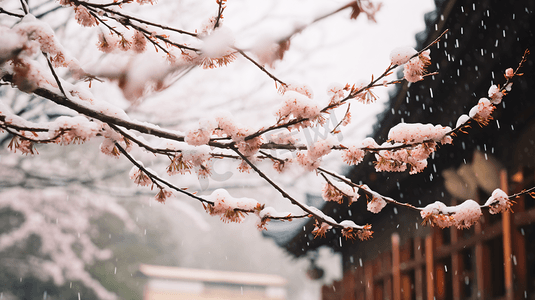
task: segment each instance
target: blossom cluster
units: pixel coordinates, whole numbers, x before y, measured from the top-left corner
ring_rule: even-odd
[[[69,117],[67,116],[60,116],[55,120],[50,122],[36,123],[30,122],[14,114],[6,107],[0,104],[0,128],[11,128],[18,131],[18,135],[14,136],[8,147],[12,151],[16,152],[18,150],[25,154],[34,154],[38,153],[34,146],[35,143],[56,143],[62,145],[68,145],[72,143],[83,143],[94,137],[101,132],[102,126],[100,122],[96,121],[89,121],[86,117],[80,116]]]
[[[322,198],[326,201],[332,201],[337,203],[342,204],[345,197],[349,199],[349,205],[357,201],[360,196],[358,192],[359,189],[348,185],[334,184],[336,183],[330,182],[326,182],[322,190]]]
[[[314,238],[319,237],[325,237],[327,231],[331,229],[332,227],[332,226],[325,222],[321,222],[321,223],[316,220],[315,225],[314,224],[315,228],[312,231],[313,235],[314,233]]]
[[[101,51],[105,53],[112,53],[117,50],[122,51],[127,51],[131,50],[135,53],[143,53],[146,49],[147,40],[144,33],[137,30],[133,30],[133,34],[129,37],[124,33],[119,34],[115,33],[111,33],[107,34],[101,32],[98,37],[97,47]]]
[[[138,168],[137,166],[133,166],[129,173],[129,177],[139,186],[150,186],[152,190],[155,185],[158,189],[158,191],[154,198],[157,202],[161,203],[165,203],[166,199],[173,196],[171,191],[165,188],[152,179],[152,177],[157,176],[155,172],[149,168],[144,167],[142,162],[137,161],[142,169]]]
[[[432,141],[419,144],[410,149],[386,150],[381,150],[375,154],[377,160],[375,166],[376,171],[381,172],[381,171],[396,172],[404,172],[409,168],[409,174],[415,174],[420,172],[427,167],[427,158],[436,150],[436,143]]]
[[[212,157],[208,148],[206,146],[202,147],[198,147],[190,150],[186,150],[182,152],[183,161],[188,162],[183,164],[186,166],[191,165],[199,178],[206,178],[210,176],[212,172],[213,164]]]
[[[323,124],[324,120],[321,114],[321,110],[319,106],[307,97],[295,92],[285,93],[285,99],[281,108],[277,111],[276,115],[278,119],[278,123],[288,122],[292,116],[296,119],[302,121],[292,126],[298,129],[312,126],[315,123]]]
[[[365,151],[360,148],[364,148],[362,146],[354,145],[349,145],[342,151],[341,156],[342,159],[346,164],[351,165],[356,165],[360,163],[363,159],[366,153]]]
[[[26,41],[23,47],[23,55],[32,56],[36,54],[40,51],[47,54],[54,67],[68,67],[70,71],[81,76],[83,72],[78,61],[74,57],[70,56],[64,48],[59,42],[55,36],[54,32],[50,26],[46,23],[37,19],[32,15],[26,15],[19,23],[12,28],[12,30],[20,35],[22,41]]]
[[[341,227],[341,232],[343,237],[350,240],[354,240],[357,236],[361,241],[367,240],[372,237],[373,232],[371,229],[371,225],[367,224],[368,225],[360,226],[356,225],[353,221],[349,220],[345,220],[339,223],[333,222],[337,225]],[[314,234],[314,238],[319,237],[325,237],[328,230],[332,229],[334,227],[327,222],[318,221],[316,218],[312,233]]]
[[[421,209],[420,213],[425,223],[428,223],[432,225],[436,225],[443,228],[454,226],[460,229],[469,228],[479,220],[482,214],[480,205],[476,201],[469,199],[456,206],[450,207],[439,201],[432,203]]]
[[[305,96],[309,98],[309,99],[313,99],[314,98],[314,94],[312,90],[309,85],[303,84],[287,84],[283,86],[282,85],[282,90],[283,94],[288,91],[293,91]]]
[[[226,27],[221,26],[211,31],[211,33],[203,37],[201,64],[205,69],[218,67],[226,65],[236,59],[234,48],[233,47],[235,40],[232,32]]]
[[[504,94],[498,86],[494,85],[493,85],[489,88],[488,92],[488,96],[490,99],[491,103],[496,105],[501,103],[502,97],[503,99]]]
[[[207,178],[212,174],[213,164],[213,157],[210,151],[210,147],[205,145],[199,146],[195,146],[181,145],[180,143],[166,142],[161,147],[166,149],[166,151],[174,153],[169,155],[170,162],[166,169],[168,175],[171,176],[178,174],[184,175],[195,172],[198,178]]]
[[[279,133],[271,134],[271,136],[270,134],[269,141],[277,144],[292,145],[296,143],[297,139],[294,135],[289,132],[277,132]]]
[[[185,137],[185,142],[191,145],[195,146],[206,145],[210,140],[211,135],[214,130],[216,126],[210,119],[203,119],[199,120],[199,125],[197,129],[188,131]]]
[[[312,171],[316,169],[320,166],[321,160],[322,157],[330,153],[335,142],[333,138],[328,138],[326,139],[320,140],[313,144],[309,146],[307,152],[301,152],[297,153],[297,159],[298,164],[305,168],[308,171]]]
[[[403,71],[405,79],[409,82],[413,83],[422,80],[423,76],[426,72],[426,68],[430,63],[430,50],[426,50],[420,53],[418,53],[415,49],[408,47],[403,47],[394,49],[391,54],[391,63],[394,65],[403,65],[404,69]]]
[[[340,102],[345,96],[345,92],[349,89],[348,85],[344,86],[339,84],[332,84],[328,87],[327,92],[328,96],[331,97],[329,105],[333,105]]]
[[[69,117],[65,116],[61,116],[54,121],[49,125],[50,131],[49,136],[57,136],[55,142],[62,145],[68,145],[72,143],[83,143],[96,136],[100,133],[102,127],[99,122],[89,121],[86,117],[80,116]]]
[[[226,113],[222,113],[215,118],[217,126],[214,130],[214,134],[221,137],[229,137],[235,142],[238,149],[243,155],[249,157],[255,154],[260,148],[260,147],[264,142],[263,136],[259,136],[252,138],[247,139],[245,138],[255,132],[252,128],[244,126],[236,122],[231,115]]]
[[[26,139],[22,139],[18,136],[14,136],[8,145],[8,149],[14,153],[18,152],[17,151],[17,150],[26,155],[30,154],[31,155],[38,153],[36,149],[34,147],[34,143],[31,141]]]
[[[245,213],[254,211],[258,213],[263,209],[262,205],[253,199],[247,198],[237,198],[233,197],[224,189],[217,189],[210,195],[205,198],[214,204],[205,204],[205,208],[210,215],[219,215],[224,222],[234,222],[239,223],[243,220]]]
[[[129,174],[130,179],[132,179],[136,185],[143,186],[152,186],[153,182],[148,175],[137,167],[133,166]]]
[[[91,14],[88,9],[83,6],[79,5],[74,7],[76,21],[81,25],[85,27],[90,27],[97,26],[98,22],[96,18],[92,15]]]
[[[47,56],[51,63],[55,67],[67,67],[75,78],[81,78],[85,73],[79,63],[74,57],[70,56],[55,37],[54,32],[47,23],[37,20],[33,15],[26,15],[16,24],[11,28],[0,26],[0,32],[2,36],[2,53],[0,61],[3,69],[10,71],[13,75],[13,83],[21,90],[27,92],[31,92],[40,86],[47,85],[55,85],[54,81],[49,75],[42,72],[33,59],[38,54],[43,53]]]
[[[341,157],[344,162],[349,165],[356,165],[363,161],[367,149],[376,149],[380,147],[374,139],[370,137],[363,139],[360,143],[353,144],[348,146],[347,145],[343,151],[342,149]]]
[[[481,98],[478,102],[478,104],[471,109],[469,113],[469,116],[480,124],[483,125],[487,125],[490,120],[492,120],[492,112],[494,111],[495,107],[487,98]]]
[[[383,197],[378,194],[370,189],[367,185],[363,185],[362,184],[361,189],[367,192],[367,210],[371,212],[376,214],[380,212],[387,204],[387,203],[383,198]]]
[[[371,229],[371,225],[367,224],[363,226],[357,226],[353,221],[347,220],[343,221],[339,223],[345,228],[342,228],[341,233],[344,238],[354,240],[356,236],[357,237],[362,241],[369,240],[372,236],[373,232]]]
[[[511,207],[513,203],[514,202],[510,200],[508,196],[503,190],[499,189],[495,189],[489,198],[485,203],[484,205],[485,207],[489,207],[489,211],[491,214],[495,214],[507,211],[511,211]]]
[[[104,154],[118,159],[120,155],[120,152],[116,145],[117,142],[120,146],[128,152],[132,149],[132,144],[129,140],[110,128],[108,125],[104,125],[101,131],[101,133],[105,138],[100,145],[100,151]]]
[[[85,27],[90,27],[97,26],[99,23],[93,12],[92,14],[86,7],[80,4],[80,2],[71,0],[59,0],[59,4],[63,6],[74,7],[75,16],[74,17],[78,24]],[[141,5],[146,4],[154,4],[155,0],[137,0],[135,1]],[[126,2],[132,2],[131,0]]]
[[[350,96],[356,100],[357,101],[364,104],[369,104],[374,102],[377,100],[377,96],[372,92],[372,87],[367,86],[369,85],[369,84],[363,81],[361,81],[351,86],[346,85],[345,89],[349,89],[350,91]]]

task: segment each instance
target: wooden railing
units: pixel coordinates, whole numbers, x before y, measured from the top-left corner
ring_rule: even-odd
[[[511,300],[516,299],[535,299],[535,289],[528,281],[535,282],[535,277],[530,279],[526,243],[535,244],[535,241],[526,241],[523,227],[535,231],[535,207],[526,209],[526,201],[535,201],[528,196],[520,197],[514,207],[514,213],[506,213],[501,216],[493,216],[485,212],[481,221],[469,230],[431,228],[430,233],[424,237],[413,237],[401,245],[398,233],[392,235],[392,250],[379,255],[373,260],[365,262],[361,265],[357,262],[346,271],[342,280],[323,287],[323,299],[353,299],[372,300],[385,299],[400,300],[495,299]],[[517,192],[526,186],[535,184],[532,176],[527,181],[517,182],[513,192]],[[502,190],[508,190],[506,173],[501,173]]]

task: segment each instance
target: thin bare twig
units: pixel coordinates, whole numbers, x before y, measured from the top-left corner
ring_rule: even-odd
[[[421,209],[410,204],[397,201],[389,197],[385,196],[382,195],[376,192],[371,192],[366,189],[361,185],[356,184],[352,182],[346,178],[339,175],[333,172],[327,170],[323,168],[319,167],[317,170],[321,172],[329,175],[335,178],[352,187],[358,188],[360,193],[361,192],[365,194],[370,197],[377,196],[378,196],[387,202],[393,204],[400,206],[406,207],[410,209],[420,211]]]
[[[40,132],[48,132],[49,130],[48,128],[36,127],[26,127],[10,124],[5,123],[5,117],[7,116],[1,115],[0,116],[0,126],[2,126],[2,128],[11,128],[18,131]]]
[[[47,143],[51,143],[56,142],[56,140],[65,132],[61,132],[52,138],[44,139],[38,139],[29,137],[20,133],[14,131],[9,127],[0,126],[0,128],[2,128],[12,135],[17,136],[23,139],[36,143],[42,143],[46,144]]]
[[[261,65],[245,53],[246,52],[242,50],[237,48],[232,48],[235,50],[252,63],[265,73],[277,83],[283,86],[287,86],[287,84],[281,80],[279,79],[268,71]]]
[[[135,166],[148,176],[155,183],[159,182],[165,185],[171,189],[186,195],[201,202],[213,205],[214,203],[196,195],[176,186],[164,179],[160,177],[148,170],[137,161],[121,146],[116,142],[115,147]]]
[[[176,150],[162,149],[155,148],[147,144],[142,142],[138,139],[124,130],[120,128],[114,124],[108,123],[109,126],[120,134],[136,144],[140,147],[146,149],[146,150],[156,154],[162,154],[166,155],[179,152],[179,151]]]
[[[157,27],[161,29],[175,32],[195,37],[197,37],[197,34],[183,30],[163,25],[145,20],[129,15],[122,13],[118,11],[107,8],[107,6],[88,2],[73,0],[75,4],[84,6],[89,9],[90,8],[94,8],[99,9],[110,14],[119,16],[123,19],[133,20],[146,25]],[[121,22],[114,17],[109,15],[107,15],[111,18],[119,22]]]
[[[4,10],[1,6],[0,8],[0,13],[3,13],[8,15],[11,16],[22,18],[25,16],[23,15],[11,12]]]
[[[54,69],[51,63],[51,61],[49,57],[46,53],[43,52],[43,56],[44,55],[46,59],[50,70],[61,92],[65,97],[65,98],[69,98],[68,97],[65,92],[59,78]]]
[[[29,14],[29,8],[27,0],[20,0],[22,9],[25,15]]]
[[[225,8],[226,7],[222,4],[227,0],[219,0],[217,1],[218,5],[218,13],[216,17],[216,21],[214,25],[214,29],[218,28],[220,25],[220,21],[222,18],[223,11]]]
[[[531,197],[535,198],[535,194],[533,194],[535,190],[535,187],[531,187],[531,188],[523,190],[521,192],[508,196],[509,199],[517,198],[518,197],[525,194],[529,194]]]
[[[369,84],[361,88],[350,93],[343,99],[335,103],[330,104],[324,107],[321,111],[321,113],[325,113],[334,108],[339,106],[349,100],[355,98],[359,94],[374,87],[383,85],[378,83],[381,79],[389,75],[393,69],[397,68],[397,65],[391,64],[380,76],[376,78],[371,80]],[[278,124],[265,128],[247,136],[244,140],[249,140],[271,131],[278,129],[284,128],[304,122],[308,121],[308,118],[303,118],[301,119],[293,119],[287,122],[282,124]],[[286,84],[279,80],[274,76],[270,73],[265,70],[262,66],[255,62],[247,56],[243,56],[249,59],[263,71],[269,76],[277,82],[286,86]],[[414,57],[420,54],[438,41],[448,30],[445,30],[437,39],[413,56]],[[236,49],[240,54],[244,55],[244,52],[242,50]],[[398,83],[399,79],[391,82],[392,83]]]
[[[294,198],[272,180],[254,164],[245,156],[244,156],[235,146],[231,148],[263,179],[270,185],[278,191],[283,197],[287,199],[293,204],[297,206],[307,213],[314,216],[314,217],[322,222],[326,223],[335,228],[345,229],[345,227],[336,222],[329,220],[310,209],[309,207],[301,203]]]

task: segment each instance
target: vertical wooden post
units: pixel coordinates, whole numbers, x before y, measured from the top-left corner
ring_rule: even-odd
[[[458,251],[452,253],[451,259],[452,267],[452,288],[453,300],[460,300],[462,296],[461,289],[461,278],[460,280],[462,270],[461,261],[460,255]],[[455,227],[450,228],[451,234],[451,245],[457,244],[458,240],[458,232]]]
[[[452,271],[452,290],[453,300],[460,300],[462,296],[461,281],[461,275],[463,268],[461,264],[461,257],[458,250],[452,253],[451,260],[452,268],[451,273]],[[452,226],[450,228],[451,244],[454,245],[459,242],[459,230]],[[452,202],[452,206],[456,204],[456,202]]]
[[[514,216],[518,213],[525,211],[525,203],[526,199],[525,195],[520,198],[515,199],[516,202],[513,207],[515,214],[511,215],[512,219],[512,235],[511,237],[514,242],[512,245],[513,249],[512,250],[514,257],[516,261],[513,267],[514,281],[514,285],[516,293],[521,295],[522,298],[526,292],[527,294],[528,280],[528,264],[526,260],[527,256],[526,245],[526,237],[521,232],[515,223],[516,218]],[[525,183],[522,170],[512,176],[513,181],[522,184],[516,189],[524,188]],[[530,199],[529,196],[526,198]]]
[[[356,287],[357,287],[355,295],[356,296],[356,300],[365,300],[366,298],[366,283],[364,269],[363,267],[359,267],[357,268],[356,277]]]
[[[393,299],[392,292],[392,278],[391,274],[392,268],[392,253],[385,252],[380,255],[380,259],[381,263],[379,267],[379,271],[382,275],[383,281],[382,288],[383,286],[382,297],[379,299],[391,300]]]
[[[401,284],[400,261],[400,239],[399,234],[395,233],[391,235],[392,245],[392,267],[393,289],[393,300],[401,300]]]
[[[426,276],[427,296],[427,300],[434,300],[434,265],[433,260],[434,262],[433,251],[434,251],[433,246],[433,236],[432,231],[425,239],[425,250],[426,272]]]
[[[342,293],[343,295],[342,299],[345,300],[354,300],[355,296],[355,280],[356,282],[355,275],[355,270],[353,269],[349,269],[351,270],[346,271],[344,275],[343,274],[342,285]]]
[[[509,300],[513,300],[513,274],[512,257],[511,234],[511,214],[509,211],[505,211],[502,215],[503,239],[504,266],[505,294],[505,299]],[[507,171],[504,169],[500,171],[500,185],[502,190],[506,193],[508,193],[508,186]]]
[[[366,296],[366,300],[374,300],[374,293],[373,272],[373,264],[371,261],[367,261],[369,262],[366,262],[364,267],[365,269],[365,280],[366,288],[365,286]]]
[[[486,254],[485,251],[484,246],[481,240],[476,243],[475,248],[476,271],[477,291],[477,299],[485,299],[486,293],[486,283],[485,281],[489,274],[485,274],[485,264],[488,263],[485,259]],[[474,225],[474,230],[476,235],[480,235],[482,231],[482,226],[480,221]]]
[[[387,276],[383,281],[383,298],[386,300],[391,300],[393,299],[392,284],[392,278],[389,276]]]
[[[477,290],[476,299],[486,299],[488,294],[490,296],[489,288],[490,290],[490,274],[491,270],[489,264],[489,256],[488,247],[484,243],[484,239],[483,224],[485,221],[482,216],[481,220],[474,225],[474,232],[476,237],[478,237],[475,247],[475,270],[476,274]],[[476,193],[475,201],[480,203],[478,195]]]
[[[424,299],[423,286],[423,271],[422,264],[418,263],[415,270],[415,292],[416,300],[422,300]],[[416,237],[414,240],[414,260],[418,262],[422,261],[422,241],[421,237]]]

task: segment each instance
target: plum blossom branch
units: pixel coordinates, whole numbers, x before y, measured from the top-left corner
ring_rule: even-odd
[[[129,15],[115,10],[110,9],[103,5],[82,1],[73,0],[71,1],[77,5],[80,5],[93,8],[98,8],[105,12],[109,13],[108,17],[112,18],[120,22],[118,18],[113,17],[114,14],[124,19],[132,20],[143,24],[159,28],[163,30],[167,30],[194,37],[198,36],[197,34],[183,30],[149,21]]]
[[[129,26],[148,35],[148,36],[156,38],[166,43],[174,46],[180,49],[193,51],[196,52],[200,52],[200,49],[195,48],[191,47],[171,41],[170,39],[163,35],[159,34],[154,34],[146,29],[140,26],[133,24],[129,18],[122,18],[117,20],[119,23],[123,25],[128,27]]]
[[[412,58],[413,58],[417,56],[427,50],[434,45],[439,42],[442,37],[450,30],[448,29],[446,29],[434,40],[432,42],[422,49],[416,54],[411,57]]]
[[[460,229],[467,228],[478,221],[482,214],[480,209],[487,208],[491,214],[495,214],[510,210],[514,203],[511,199],[516,198],[525,194],[535,198],[535,187],[530,188],[509,196],[502,190],[496,189],[483,206],[473,200],[469,199],[456,206],[447,206],[439,201],[430,204],[425,207],[416,207],[410,204],[397,201],[391,198],[379,194],[371,190],[366,185],[359,185],[355,184],[346,178],[335,173],[326,170],[322,168],[318,168],[329,185],[336,187],[323,174],[327,174],[354,188],[359,188],[359,192],[363,192],[372,201],[368,201],[368,210],[377,213],[382,209],[382,206],[377,209],[376,205],[370,206],[370,202],[373,202],[377,196],[385,202],[415,210],[420,212],[424,224],[436,225],[443,228],[445,227],[456,226]],[[342,190],[338,189],[339,193],[344,193]]]
[[[535,198],[535,187],[532,187],[528,189],[525,189],[515,194],[508,196],[509,200],[510,199],[516,198],[523,195],[529,195],[533,198]]]
[[[218,8],[218,12],[216,18],[216,20],[214,26],[213,30],[214,29],[218,28],[220,26],[220,22],[223,17],[223,12],[226,7],[225,4],[226,0],[217,0]]]
[[[283,197],[288,199],[291,203],[299,207],[309,214],[313,214],[313,212],[309,209],[306,206],[295,199],[280,187],[264,173],[253,163],[235,147],[232,147],[232,150],[252,168],[255,172],[269,184],[279,192]]]
[[[60,132],[58,133],[54,136],[50,138],[37,138],[37,136],[33,131],[29,131],[33,133],[34,137],[31,137],[25,134],[17,132],[13,130],[8,126],[3,126],[3,124],[0,128],[4,128],[7,132],[24,140],[34,143],[52,143],[57,141],[58,139],[65,132]]]
[[[444,31],[435,41],[420,51],[412,50],[393,60],[383,73],[366,84],[332,88],[329,92],[333,94],[331,102],[323,108],[309,101],[313,97],[310,88],[285,83],[269,72],[243,50],[228,45],[229,57],[239,53],[274,80],[281,92],[294,91],[300,97],[288,97],[277,114],[277,121],[271,126],[257,130],[245,128],[229,119],[218,119],[218,125],[200,124],[198,129],[189,131],[185,134],[160,128],[155,125],[130,120],[125,112],[88,96],[84,98],[80,90],[58,77],[54,63],[63,52],[59,51],[55,56],[48,51],[43,51],[54,80],[46,78],[28,89],[14,80],[18,71],[2,70],[3,80],[10,82],[21,90],[41,96],[90,118],[80,117],[96,126],[88,136],[104,135],[106,146],[112,146],[114,156],[124,155],[134,166],[131,176],[137,184],[160,188],[156,199],[163,202],[171,194],[166,188],[182,193],[203,203],[210,214],[220,215],[227,221],[239,221],[244,214],[255,213],[261,217],[262,224],[272,219],[286,220],[308,217],[314,218],[317,222],[314,234],[322,236],[328,228],[339,228],[346,237],[352,237],[356,231],[365,238],[371,235],[370,225],[360,226],[348,221],[337,222],[319,210],[298,201],[277,184],[252,162],[259,158],[269,158],[276,167],[289,161],[268,154],[260,149],[284,149],[298,151],[296,161],[308,170],[318,172],[327,182],[326,194],[358,198],[358,193],[366,195],[369,211],[377,213],[388,203],[420,211],[425,222],[442,226],[456,225],[462,228],[470,226],[477,218],[481,208],[487,208],[493,213],[509,210],[512,204],[511,197],[497,191],[483,206],[469,202],[459,207],[448,207],[437,202],[424,208],[419,208],[376,193],[364,185],[356,185],[341,176],[320,167],[321,158],[334,150],[342,151],[342,159],[350,164],[357,164],[368,151],[376,154],[376,171],[403,171],[410,169],[411,174],[419,172],[427,166],[427,159],[440,143],[450,143],[452,136],[468,127],[474,121],[481,125],[487,124],[496,105],[511,88],[511,79],[515,76],[520,76],[519,70],[527,54],[527,50],[517,70],[507,69],[505,73],[506,83],[502,88],[492,86],[488,93],[490,99],[482,99],[470,110],[469,115],[462,115],[454,129],[439,125],[399,124],[392,128],[387,141],[381,145],[368,139],[357,145],[345,146],[326,139],[307,146],[288,138],[281,142],[265,141],[263,135],[276,129],[287,129],[292,132],[325,124],[325,113],[349,103],[343,119],[335,126],[335,130],[350,118],[349,99],[370,103],[376,98],[371,89],[379,86],[398,83],[402,80],[379,83],[398,66],[404,65],[405,69],[414,73],[411,79],[405,74],[405,81],[416,82],[431,74],[424,70],[430,59],[428,49],[448,31]],[[241,160],[244,169],[248,166],[273,188],[294,205],[302,209],[306,214],[281,216],[268,214],[260,203],[247,200],[248,205],[224,207],[220,200],[226,197],[221,191],[204,199],[179,187],[160,177],[127,152],[131,142],[153,153],[168,157],[171,161],[168,171],[169,175],[190,173],[194,166],[200,177],[210,175],[210,158],[221,158]],[[224,65],[229,59],[205,57],[208,61],[202,61],[202,50],[175,43],[165,35],[152,32],[144,25],[154,26],[165,31],[169,29],[147,23],[104,6],[84,4],[79,1],[75,1],[77,15],[84,7],[94,19],[84,24],[92,26],[100,22],[114,34],[121,36],[124,49],[128,43],[121,32],[109,24],[103,17],[109,18],[128,28],[135,29],[138,34],[169,54],[168,44],[200,55],[193,64],[211,67]],[[134,135],[130,130],[151,136],[178,142],[193,147],[201,146],[205,152],[197,165],[183,157],[187,151],[156,148]],[[16,137],[12,143],[25,142],[24,146],[14,146],[33,154],[30,142],[57,142],[68,128],[61,128],[53,139],[45,139],[28,137],[16,129],[28,128],[17,123],[1,125]],[[224,0],[220,0],[215,29],[222,16]],[[201,39],[210,38],[202,34],[182,33]],[[340,181],[352,189],[344,189],[336,184]],[[8,60],[20,60],[19,54],[14,54]],[[355,1],[350,3],[360,9],[360,2]],[[459,213],[465,210],[470,211],[470,215]],[[533,188],[524,192],[532,195]],[[214,148],[219,149],[222,153],[215,153]],[[408,70],[416,65],[416,70]],[[158,42],[166,43],[165,47]]]
[[[146,168],[142,165],[129,154],[119,143],[115,142],[115,146],[119,151],[122,154],[136,167],[149,177],[152,182],[162,189],[163,188],[159,183],[165,185],[171,189],[186,195],[203,203],[212,204],[214,203],[194,194],[189,192],[184,188],[180,188],[176,186],[164,179],[158,176]]]
[[[237,48],[234,48],[237,52],[252,63],[257,67],[263,72],[267,74],[270,78],[274,80],[276,84],[278,84],[277,83],[281,85],[281,87],[286,87],[287,85],[286,83],[279,79],[275,76],[265,69],[265,67],[260,64],[253,59],[242,50]]]
[[[359,89],[354,89],[343,99],[338,102],[340,103],[332,104],[322,109],[322,113],[323,112],[330,110],[338,105],[356,97],[359,94],[363,92],[368,91],[373,87],[376,86],[379,81],[385,77],[391,74],[391,71],[398,67],[400,65],[392,63],[380,76],[374,79],[373,74],[371,80],[369,84]],[[435,40],[419,51],[415,54],[410,57],[410,59],[417,57],[422,54],[439,41],[448,31],[447,29],[441,33]]]
[[[180,192],[209,206],[204,207],[212,213],[214,212],[214,206],[218,205],[213,201],[208,200],[186,191],[186,189],[177,187],[171,183],[165,180],[146,168],[139,162],[132,157],[119,143],[115,142],[115,146],[121,154],[122,154],[142,173],[135,173],[134,181],[141,185],[149,185],[154,184],[160,189],[160,193],[157,194],[156,199],[162,202],[170,195],[166,194],[161,195],[164,190],[160,183],[173,190]],[[308,217],[310,215],[297,215],[289,214],[285,216],[275,216],[268,214],[264,214],[261,218],[261,224],[265,224],[267,221],[272,220],[291,221],[293,219]],[[231,221],[235,221],[240,219],[241,214],[258,213],[264,206],[260,206],[254,209],[234,208],[230,210],[234,212],[229,214],[233,217],[228,218]],[[147,175],[146,179],[142,178]],[[225,214],[228,216],[229,212]],[[238,219],[234,218],[238,216]]]
[[[262,178],[269,184],[279,192],[283,197],[287,199],[293,204],[300,208],[308,214],[313,216],[317,221],[323,224],[324,223],[331,227],[342,229],[342,233],[348,234],[354,231],[359,232],[368,232],[371,227],[370,225],[363,226],[359,226],[350,221],[344,221],[340,223],[329,217],[324,214],[319,210],[313,207],[308,206],[301,203],[294,198],[272,180],[253,163],[235,147],[231,148]],[[345,237],[354,238],[350,235]],[[369,237],[369,235],[365,234],[363,235],[365,236]]]
[[[162,154],[166,155],[177,152],[177,150],[165,149],[159,148],[155,148],[143,142],[137,138],[133,135],[128,133],[127,131],[120,128],[114,124],[108,123],[109,126],[120,134],[136,144],[140,147],[146,150],[156,154]]]
[[[356,98],[360,94],[364,93],[362,100],[368,101],[365,97],[375,97],[370,90],[374,87],[384,86],[385,83],[379,83],[383,78],[391,74],[391,72],[399,65],[391,63],[389,67],[377,78],[372,77],[371,81],[366,85],[359,87],[355,85],[352,86],[348,85],[342,89],[350,91],[343,99],[337,101],[333,101],[321,109],[320,113],[324,114],[348,101],[348,100]],[[286,121],[260,130],[245,137],[245,140],[247,140],[255,138],[271,131],[283,128],[287,128],[310,121],[308,117],[300,118],[296,117]],[[440,36],[422,50],[417,52],[408,58],[415,58],[422,54],[427,49],[438,42],[443,35],[449,30],[445,30]],[[277,82],[281,83],[282,87],[287,87],[288,85],[267,74]],[[395,80],[385,84],[390,84],[398,83],[400,80]]]
[[[67,98],[67,94],[65,92],[58,76],[53,67],[49,57],[46,53],[43,53],[47,61],[48,66],[62,94]]]
[[[72,2],[76,5],[80,5],[85,7],[90,11],[94,18],[98,20],[111,30],[120,36],[123,35],[106,23],[103,19],[98,16],[98,9],[99,9],[106,13],[103,15],[113,19],[126,27],[130,27],[144,33],[145,38],[167,54],[170,55],[169,51],[152,39],[154,38],[159,39],[167,44],[172,45],[180,49],[193,51],[197,53],[201,53],[200,49],[195,48],[174,42],[165,36],[160,34],[155,34],[143,27],[136,25],[132,21],[170,31],[176,32],[198,38],[198,34],[166,26],[151,22],[138,18],[95,4],[89,2],[73,0]],[[235,48],[236,51],[266,74],[282,87],[287,85],[268,71],[261,65],[253,59],[242,50]],[[219,23],[224,9],[224,1],[218,1],[219,7],[213,30],[219,27]]]
[[[397,201],[394,199],[380,194],[367,188],[364,188],[364,185],[359,185],[354,183],[348,179],[333,172],[327,170],[321,167],[317,169],[323,174],[327,174],[335,178],[352,187],[358,188],[360,192],[364,193],[367,197],[371,199],[375,196],[379,196],[381,198],[385,201],[392,204],[408,208],[414,210],[420,211],[421,209],[410,204]],[[328,179],[324,177],[326,180]]]
[[[11,129],[9,128],[19,131],[40,132],[48,132],[50,128],[42,127],[34,127],[22,126],[15,124],[11,124],[6,122],[6,115],[0,114],[0,127],[4,129]]]
[[[73,3],[77,5],[80,5],[80,2],[85,3],[92,6],[101,8],[108,7],[117,6],[119,7],[124,4],[131,3],[133,0],[116,1],[108,3],[101,3],[103,4],[95,3],[91,3],[87,1],[81,1],[69,0]]]
[[[86,116],[97,119],[108,124],[114,124],[128,129],[135,130],[139,132],[159,137],[182,142],[184,141],[184,136],[172,131],[160,129],[156,126],[148,126],[141,123],[128,121],[122,118],[109,115],[91,108],[91,105],[85,105],[80,102],[73,101],[63,95],[60,95],[44,87],[39,87],[32,91],[35,94],[60,105],[72,109],[77,112]],[[7,73],[2,79],[8,82],[13,82],[13,76]],[[223,144],[215,142],[210,142],[211,145],[224,148],[227,147]]]
[[[384,145],[380,146],[375,143],[365,145],[359,149],[369,152],[376,152],[379,158],[378,171],[389,170],[394,166],[396,171],[403,171],[407,163],[411,168],[411,173],[418,172],[428,164],[424,161],[430,153],[434,151],[437,142],[448,143],[452,141],[444,139],[466,127],[469,120],[474,120],[481,124],[485,124],[488,120],[493,109],[486,101],[479,101],[481,102],[470,111],[471,116],[466,116],[466,119],[461,118],[456,128],[452,130],[447,127],[431,128],[433,131],[428,132],[428,126],[409,126],[409,124],[400,124],[390,130],[389,139],[393,141],[392,145]],[[86,105],[80,105],[76,102],[69,99],[66,95],[60,96],[61,100],[56,100],[59,96],[50,97],[50,91],[47,91],[48,95],[43,95],[44,89],[38,87],[34,92],[52,100],[57,103],[74,109],[79,112],[109,124],[114,124],[129,129],[133,129],[151,135],[167,138],[181,142],[185,141],[184,136],[178,136],[167,131],[162,131],[157,128],[148,128],[140,124],[134,124],[124,119],[107,116],[91,109]],[[260,143],[258,148],[269,149],[299,149],[304,150],[308,147],[290,144]],[[388,153],[383,151],[397,151],[404,149],[408,149],[413,152],[408,153],[409,157],[414,155],[418,150],[418,157],[411,160],[406,158],[393,156],[393,153]],[[223,143],[211,140],[209,135],[208,145],[224,149],[230,149],[231,143]],[[341,145],[332,145],[330,149],[335,149],[349,151],[348,147]],[[428,133],[423,134],[420,132],[415,137],[413,132],[417,129],[419,131],[423,129]],[[58,86],[62,87],[62,84],[56,74],[55,79]],[[9,81],[9,76],[5,75],[4,79]],[[244,137],[244,141],[252,141],[246,137]],[[281,125],[275,125],[268,128],[270,129]],[[257,132],[267,132],[265,129]],[[55,74],[53,67],[51,71]],[[250,134],[248,137],[255,136]],[[284,126],[289,123],[283,123]]]

